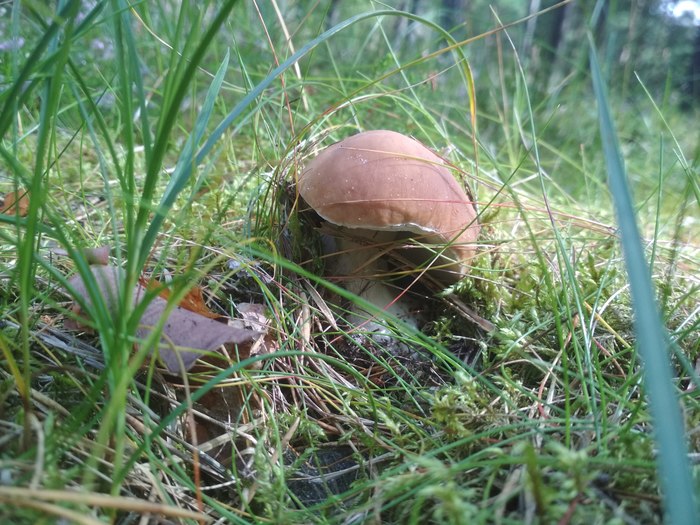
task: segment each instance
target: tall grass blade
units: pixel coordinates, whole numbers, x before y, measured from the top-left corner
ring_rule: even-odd
[[[206,131],[206,126],[209,121],[222,85],[229,61],[229,53],[227,52],[210,86],[201,109],[195,123],[193,132],[188,139],[180,156],[175,169],[161,199],[159,206],[152,220],[144,237],[145,245],[152,246],[163,222],[174,202],[187,183],[192,170],[187,168],[193,166],[195,149],[203,137]]]
[[[599,120],[601,139],[607,166],[609,187],[614,200],[635,315],[635,328],[638,348],[644,363],[643,374],[653,422],[656,442],[658,447],[657,467],[665,500],[665,510],[670,524],[698,524],[700,519],[695,499],[695,487],[688,465],[687,447],[684,438],[684,429],[679,408],[679,401],[674,391],[671,371],[668,339],[661,321],[653,290],[649,271],[636,222],[634,209],[626,179],[626,173],[607,99],[606,90],[592,38],[589,34],[590,64],[594,89],[599,111]]]
[[[214,131],[210,134],[208,139],[197,154],[195,166],[199,164],[223,134],[242,113],[244,109],[256,99],[283,73],[320,44],[326,41],[336,34],[362,20],[370,18],[385,16],[406,16],[406,12],[390,10],[379,11],[362,13],[344,20],[308,42],[295,53],[273,70],[242,99],[220,123]]]
[[[181,58],[181,63],[186,63],[182,73],[173,89],[173,93],[168,105],[161,113],[151,157],[148,163],[139,209],[135,224],[135,230],[138,235],[147,231],[147,224],[151,221],[152,203],[155,194],[157,182],[170,138],[170,134],[175,124],[177,115],[196,71],[200,65],[207,50],[231,12],[238,0],[231,0],[223,5],[219,11],[190,56]],[[143,237],[139,241],[139,246],[134,248],[134,253],[139,253],[130,264],[134,273],[143,266],[148,256],[153,242],[146,242]],[[188,178],[190,173],[186,170],[182,177]]]

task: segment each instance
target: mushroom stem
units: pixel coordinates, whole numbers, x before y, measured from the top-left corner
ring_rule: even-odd
[[[405,297],[397,297],[401,293],[381,281],[388,272],[385,255],[387,243],[393,240],[394,234],[390,232],[381,232],[353,229],[352,233],[355,238],[339,236],[326,244],[326,250],[330,257],[329,269],[332,274],[343,279],[343,287],[378,308],[416,328],[421,321],[410,300]],[[353,325],[364,325],[369,331],[380,332],[385,330],[383,326],[371,320],[374,312],[368,312],[358,305],[353,305],[348,321]],[[368,240],[363,243],[358,237]]]

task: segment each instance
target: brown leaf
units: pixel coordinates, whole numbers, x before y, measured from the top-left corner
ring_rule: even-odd
[[[200,314],[207,318],[220,320],[227,318],[212,311],[206,306],[203,296],[202,288],[194,285],[188,292],[179,302],[179,306],[187,310]],[[154,290],[162,285],[158,281],[141,279],[140,283],[145,286],[148,290]],[[170,290],[166,288],[159,292],[159,296],[167,301],[170,296]]]
[[[222,345],[250,343],[261,335],[259,331],[247,329],[241,321],[231,321],[231,325],[224,324],[178,306],[169,313],[165,321],[158,349],[160,358],[170,373],[176,374],[181,371],[180,360],[184,369],[188,371],[203,352],[214,351]],[[124,271],[114,266],[102,266],[92,265],[91,269],[110,314],[115,318],[119,303],[120,282],[124,279]],[[154,297],[146,307],[140,321],[136,336],[142,340],[146,339],[165,314],[167,302],[163,297]],[[76,275],[69,280],[74,294],[83,298],[92,310],[92,305],[85,284],[80,276]],[[136,306],[142,301],[147,290],[139,284],[134,289],[132,304]]]
[[[212,311],[206,306],[202,288],[194,285],[188,292],[179,303],[179,306],[188,310],[199,314],[211,319],[218,319],[224,317]]]
[[[242,303],[237,304],[236,308],[247,327],[263,332],[267,330],[267,327],[270,321],[265,314],[265,305],[253,303]]]
[[[0,213],[10,215],[14,215],[16,214],[23,217],[27,215],[29,207],[29,201],[28,192],[24,190],[15,190],[17,191],[10,192],[5,195],[0,204]]]

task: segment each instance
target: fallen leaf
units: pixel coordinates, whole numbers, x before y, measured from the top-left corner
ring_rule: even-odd
[[[263,334],[259,331],[247,329],[241,321],[230,321],[229,325],[216,321],[178,306],[168,314],[164,324],[158,349],[159,357],[170,373],[177,374],[183,369],[188,371],[203,353],[215,351],[222,345],[251,343]],[[98,286],[101,295],[110,314],[115,318],[120,303],[118,295],[121,288],[120,283],[125,277],[123,270],[114,266],[94,265],[90,268]],[[161,297],[155,297],[148,303],[142,316],[136,334],[138,339],[145,340],[165,314],[168,301]],[[84,282],[80,276],[76,275],[69,280],[73,294],[82,297],[88,306],[88,310],[92,309],[92,304]],[[134,288],[132,304],[135,308],[145,297],[147,290],[140,284]]]
[[[179,306],[188,310],[199,314],[211,319],[220,319],[225,317],[212,311],[206,306],[202,288],[194,285],[188,292],[179,303]]]
[[[265,314],[266,307],[263,305],[255,303],[249,303],[241,302],[236,305],[236,308],[247,327],[261,331],[266,331],[270,321]]]
[[[212,311],[206,306],[203,295],[202,289],[197,286],[193,286],[188,292],[179,302],[179,306],[185,309],[199,314],[211,319],[225,319],[225,317]],[[153,290],[161,285],[159,282],[151,280],[152,281],[140,282],[149,290]],[[159,292],[159,296],[167,301],[170,296],[170,290],[166,288]]]
[[[16,214],[23,217],[27,215],[29,207],[29,201],[28,192],[25,190],[18,190],[8,193],[2,198],[2,202],[0,204],[0,213],[10,215],[14,215]]]

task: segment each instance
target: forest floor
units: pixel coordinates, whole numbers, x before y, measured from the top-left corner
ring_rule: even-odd
[[[697,169],[697,110],[659,101],[640,76],[631,96],[605,92],[602,73],[586,56],[560,81],[539,88],[510,32],[523,31],[525,20],[497,33],[484,28],[458,45],[426,17],[369,10],[340,15],[325,33],[329,12],[262,12],[230,2],[204,7],[184,3],[179,12],[142,5],[114,12],[121,2],[99,3],[88,9],[68,0],[55,18],[37,7],[13,9],[0,28],[23,39],[27,57],[3,61],[4,90],[0,95],[0,406],[0,523],[158,523],[662,523],[670,500],[690,507],[700,445],[699,377],[700,201]],[[424,320],[414,327],[348,293],[322,253],[327,226],[298,199],[298,174],[325,146],[368,129],[392,129],[414,137],[436,152],[476,198],[481,232],[468,276],[449,288],[414,282],[420,271],[402,271],[389,281],[395,296],[419,306]],[[170,344],[206,349],[205,355],[152,350],[163,328]],[[415,49],[398,37],[414,23]],[[149,308],[133,308],[133,296],[149,297]],[[360,307],[374,329],[356,319]],[[283,36],[292,26],[296,47]]]

